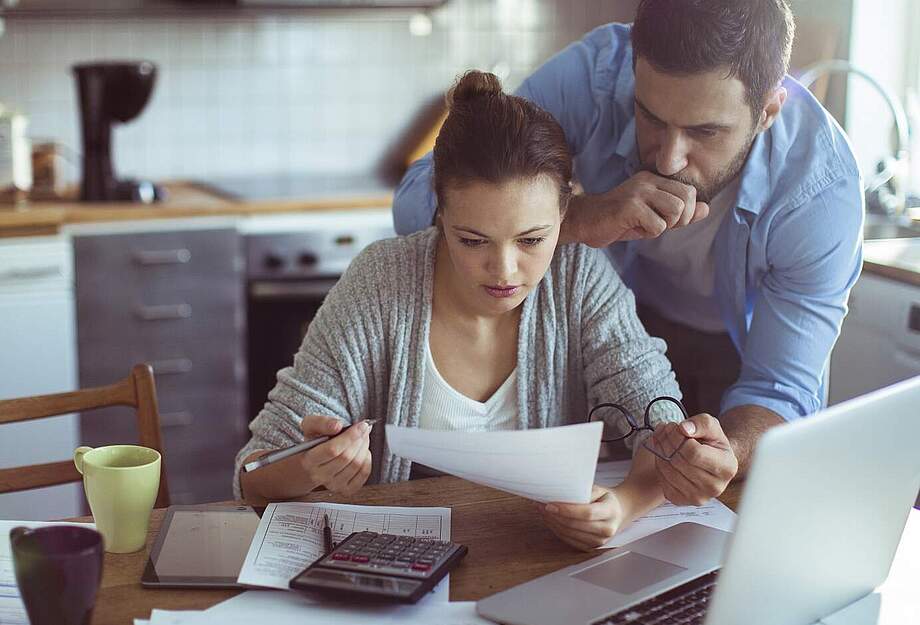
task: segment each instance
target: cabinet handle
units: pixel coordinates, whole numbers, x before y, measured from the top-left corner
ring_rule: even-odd
[[[23,268],[10,270],[0,273],[0,281],[5,280],[18,280],[33,279],[51,277],[63,277],[63,271],[61,267],[56,265],[50,266],[43,266],[31,268]]]
[[[335,284],[338,279],[321,279],[319,280],[289,283],[279,282],[252,282],[249,289],[250,299],[261,301],[269,301],[281,299],[302,298],[323,299]]]
[[[179,358],[175,359],[168,359],[153,361],[149,363],[153,369],[155,375],[170,375],[187,373],[191,371],[193,364],[191,360],[186,358]]]
[[[171,264],[184,264],[189,262],[191,258],[191,254],[189,250],[184,248],[179,249],[163,250],[143,250],[135,251],[133,256],[136,263],[145,266]]]
[[[160,416],[160,423],[161,427],[175,427],[191,425],[194,419],[193,414],[188,411],[175,411],[177,412],[162,413]]]
[[[192,313],[191,306],[184,303],[183,304],[148,306],[139,306],[136,311],[136,316],[143,321],[156,321],[161,320],[184,319],[190,318]]]

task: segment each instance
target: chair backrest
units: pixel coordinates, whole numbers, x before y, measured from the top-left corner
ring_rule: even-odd
[[[0,424],[18,422],[119,405],[134,407],[137,415],[139,435],[139,444],[159,451],[161,455],[161,477],[156,506],[165,507],[169,505],[168,487],[166,481],[165,458],[160,430],[158,406],[152,368],[146,364],[138,364],[133,367],[130,375],[115,384],[69,392],[4,400],[0,401]],[[83,480],[72,460],[67,460],[42,464],[0,469],[0,493],[20,491]]]

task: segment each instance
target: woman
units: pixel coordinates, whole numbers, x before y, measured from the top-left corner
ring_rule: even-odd
[[[570,191],[572,162],[562,130],[550,115],[524,99],[504,94],[496,76],[473,71],[463,76],[449,94],[450,110],[434,147],[434,185],[438,200],[437,225],[425,231],[372,244],[350,266],[315,317],[292,366],[281,370],[268,402],[251,425],[252,438],[237,456],[235,489],[252,501],[295,498],[321,485],[335,492],[353,493],[367,481],[386,482],[409,479],[412,463],[388,453],[383,424],[371,430],[363,423],[310,451],[241,476],[240,466],[270,450],[339,431],[346,424],[372,418],[407,427],[490,430],[547,427],[582,422],[591,406],[603,401],[618,402],[640,417],[651,398],[680,395],[661,340],[649,338],[636,316],[633,297],[601,252],[579,245],[556,246]],[[627,480],[616,489],[593,488],[592,503],[537,505],[548,526],[564,541],[586,550],[600,545],[624,525],[664,501],[650,453],[639,445],[644,438],[633,435],[634,464]],[[657,421],[680,420],[680,412],[654,414]]]

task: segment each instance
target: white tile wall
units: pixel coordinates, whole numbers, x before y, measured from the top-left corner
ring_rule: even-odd
[[[115,130],[115,163],[119,176],[140,176],[158,179],[228,176],[259,173],[340,172],[372,168],[425,100],[447,87],[458,74],[470,67],[490,68],[501,61],[512,70],[505,85],[511,89],[547,57],[598,23],[630,19],[636,0],[453,0],[431,13],[434,29],[428,37],[413,37],[408,30],[409,13],[387,11],[271,13],[235,17],[225,12],[207,17],[10,19],[0,41],[0,101],[28,113],[33,140],[57,140],[79,153],[80,145],[76,93],[70,67],[75,62],[100,59],[147,59],[157,64],[159,75],[151,100],[139,118]],[[75,163],[68,174],[76,181],[80,170]]]

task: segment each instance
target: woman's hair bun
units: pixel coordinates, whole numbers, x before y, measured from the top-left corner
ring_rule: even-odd
[[[474,70],[467,72],[457,81],[448,94],[447,99],[449,106],[484,96],[493,96],[503,93],[501,82],[495,74]]]

